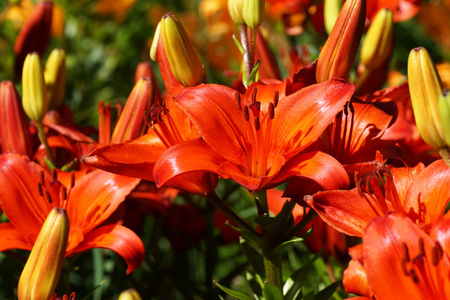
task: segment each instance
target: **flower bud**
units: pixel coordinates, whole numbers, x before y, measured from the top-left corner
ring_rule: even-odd
[[[65,52],[63,49],[54,49],[49,56],[46,63],[45,68],[44,76],[46,84],[47,89],[47,93],[49,104],[49,110],[56,109],[61,105],[64,99],[65,89],[66,75]]]
[[[164,15],[161,21],[161,35],[165,53],[169,62],[170,68],[175,79],[181,84],[186,87],[198,85],[203,82],[203,66],[198,56],[193,47],[188,35],[180,21],[171,13]]]
[[[161,31],[161,21],[160,21],[157,26],[155,32],[151,46],[150,51],[150,56],[151,60],[156,61],[157,59],[157,45],[158,47]]]
[[[53,6],[51,1],[43,1],[37,4],[32,14],[23,26],[18,36],[14,45],[15,61],[15,72],[17,77],[20,78],[22,71],[23,64],[27,54],[36,51],[42,57],[50,39],[50,35],[52,20],[52,8]]]
[[[147,77],[139,79],[129,96],[112,135],[111,143],[122,143],[128,140],[132,140],[137,138],[143,134],[146,128],[144,120],[144,113],[149,110],[154,103],[155,95],[155,81]]]
[[[443,135],[444,142],[449,148],[450,144],[450,91],[446,88],[439,97],[438,102],[438,109],[440,116],[440,120],[441,120],[444,131],[444,137]]]
[[[58,282],[62,267],[67,245],[70,225],[66,210],[55,207],[49,213],[41,229],[25,266],[19,279],[18,292],[18,300],[48,299],[52,296]]]
[[[392,42],[394,29],[393,14],[391,10],[385,8],[380,10],[376,15],[369,28],[362,46],[360,62],[368,69],[375,69],[381,66],[388,56],[391,40]]]
[[[335,77],[340,78],[347,78],[357,53],[364,28],[366,8],[366,0],[347,0],[344,4],[333,28],[321,52],[317,61],[316,74],[316,79],[318,83],[326,81]]]
[[[24,63],[22,79],[22,90],[23,88],[22,104],[25,112],[30,119],[40,122],[45,115],[48,109],[48,100],[44,77],[43,70],[39,55],[39,54],[35,52],[27,55]]]
[[[342,0],[325,0],[324,3],[324,21],[325,29],[328,34],[330,34],[335,24],[338,17],[343,4],[342,5]]]
[[[0,125],[0,141],[2,152],[7,153],[16,153],[31,156],[32,154],[32,142],[29,130],[28,120],[21,104],[21,100],[12,82],[10,81],[2,81],[0,87]]]
[[[410,95],[414,113],[416,124],[420,134],[425,142],[431,146],[439,149],[445,145],[443,139],[444,135],[443,125],[440,118],[438,104],[439,97],[442,93],[442,85],[436,69],[426,49],[421,47],[411,50],[408,60],[408,78]]]
[[[236,25],[244,24],[243,13],[243,1],[245,0],[228,0],[228,10],[231,18]]]
[[[254,29],[258,28],[261,25],[264,18],[265,12],[265,0],[243,0],[242,13],[243,19],[246,25]]]
[[[127,289],[129,290],[122,291],[119,296],[118,300],[142,300],[142,299],[139,294],[135,289]]]
[[[140,62],[136,68],[135,72],[135,76],[134,83],[136,84],[139,80],[140,78],[144,77],[148,77],[152,79],[153,80],[155,79],[151,64],[149,63],[151,62]]]

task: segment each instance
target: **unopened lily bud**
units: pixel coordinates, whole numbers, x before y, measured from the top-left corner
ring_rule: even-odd
[[[59,279],[65,255],[68,240],[70,223],[66,211],[63,209],[55,207],[49,213],[41,229],[25,266],[19,279],[18,292],[18,300],[36,300],[49,299],[53,294]]]
[[[137,138],[143,134],[146,128],[144,120],[144,113],[150,110],[150,108],[154,103],[156,86],[154,80],[147,77],[140,79],[135,85],[128,99],[112,134],[111,143],[122,143],[128,140],[132,140]]]
[[[414,113],[416,124],[420,134],[425,142],[435,148],[440,148],[444,146],[444,134],[443,125],[439,114],[438,101],[439,97],[442,93],[442,85],[436,69],[426,49],[421,47],[412,50],[409,55],[408,62],[408,79],[410,95]]]
[[[65,91],[66,75],[65,51],[62,49],[54,49],[49,56],[46,63],[45,68],[44,76],[47,88],[47,94],[49,102],[49,110],[56,109],[63,103]]]
[[[245,0],[228,0],[228,8],[230,16],[233,21],[236,25],[243,24],[244,24],[243,13],[243,1]]]
[[[152,79],[152,80],[155,78],[154,75],[150,62],[140,62],[136,68],[135,75],[134,83],[137,83],[141,77],[148,77]]]
[[[142,300],[142,299],[139,294],[135,289],[129,289],[120,293],[118,300]]]
[[[30,119],[40,122],[43,118],[48,110],[48,100],[42,65],[38,53],[34,52],[27,55],[24,64],[22,78],[22,87],[23,91],[22,100],[22,104],[25,112]]]
[[[363,43],[361,51],[361,57],[360,62],[368,69],[375,69],[382,65],[385,60],[388,56],[390,45],[393,38],[394,29],[393,14],[391,10],[387,9],[381,9],[376,15],[369,28]]]
[[[321,52],[317,61],[316,74],[316,79],[318,83],[326,81],[333,78],[347,78],[356,56],[359,46],[364,27],[366,11],[366,4],[365,0],[347,0],[344,4],[333,28]]]
[[[28,120],[23,109],[20,98],[12,82],[10,81],[2,81],[0,87],[0,125],[0,144],[3,153],[16,153],[31,156],[32,154],[32,142],[29,130]]]
[[[243,0],[242,13],[243,19],[246,25],[254,29],[258,28],[261,25],[265,15],[265,0]]]
[[[438,102],[438,108],[444,132],[444,137],[443,135],[444,142],[448,148],[449,146],[450,148],[450,90],[446,89],[445,89],[439,97]]]
[[[157,26],[155,32],[151,46],[150,51],[150,56],[151,60],[156,61],[157,59],[157,45],[158,47],[161,31],[161,21],[160,21]]]
[[[53,9],[52,1],[42,1],[37,4],[32,14],[24,24],[18,36],[14,45],[15,61],[15,68],[16,76],[20,78],[24,61],[28,53],[37,51],[41,57],[43,55],[50,39],[50,35],[52,20],[52,7]]]
[[[325,29],[328,34],[330,34],[335,24],[341,10],[342,6],[343,5],[342,0],[325,0],[324,3],[324,21]]]
[[[176,80],[185,87],[194,86],[203,82],[203,67],[199,57],[195,51],[187,33],[181,23],[172,13],[165,14],[161,21],[161,35],[165,53],[169,62],[172,73]]]

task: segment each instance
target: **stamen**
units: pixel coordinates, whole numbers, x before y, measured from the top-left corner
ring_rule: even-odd
[[[407,257],[403,257],[401,260],[401,265],[403,273],[405,276],[409,276],[410,274],[407,269],[407,266],[406,266],[408,262],[409,261],[405,258]]]
[[[45,184],[44,177],[45,179],[44,175],[44,171],[41,171],[40,174],[40,181],[43,187],[44,185],[45,187]]]
[[[257,92],[257,88],[254,88],[251,95],[251,100],[253,104],[256,100]]]
[[[408,249],[406,243],[402,243],[402,253],[403,251],[402,255],[403,253],[402,257],[406,259],[406,262],[410,262],[410,258]]]
[[[348,101],[344,106],[344,113],[347,117],[348,113]]]
[[[269,110],[269,115],[270,119],[273,119],[275,115],[274,109],[274,105],[271,101],[271,103],[269,103],[268,112]]]
[[[277,91],[275,91],[274,95],[274,99],[273,104],[274,102],[274,107],[277,107],[279,100],[279,92]]]
[[[43,197],[44,196],[43,191],[42,184],[40,183],[38,183],[38,191],[40,196]]]
[[[60,189],[60,196],[61,200],[65,201],[66,199],[67,201],[67,192],[65,188],[63,187],[65,186],[61,186]]]
[[[53,179],[53,181],[56,181],[57,179],[57,174],[56,169],[53,169],[52,173]]]
[[[239,92],[236,92],[235,97],[235,99],[237,103],[238,109],[241,110],[241,96]]]
[[[45,197],[46,197],[48,202],[51,204],[53,202],[49,191],[47,189],[45,192]]]
[[[254,120],[255,129],[256,131],[260,130],[260,124],[259,117],[255,117]]]
[[[424,246],[424,242],[423,238],[420,238],[419,241],[419,248],[420,252],[424,257],[426,256]]]
[[[75,173],[72,172],[71,175],[71,182],[70,187],[73,188],[75,184]]]
[[[432,251],[432,262],[433,266],[437,266],[437,265],[442,257],[443,257],[443,251],[439,243],[439,242],[436,241]]]
[[[348,102],[351,113],[354,114],[355,112],[354,107],[351,100]]]
[[[410,275],[414,282],[414,283],[418,284],[419,282],[418,276],[416,274],[414,270],[414,269],[411,268],[410,271]]]
[[[249,121],[249,110],[248,106],[244,105],[244,109],[243,113],[244,115],[245,121]]]
[[[252,103],[249,107],[249,110],[250,108],[254,117],[259,117],[259,115],[261,107],[261,103],[258,101],[256,101]]]

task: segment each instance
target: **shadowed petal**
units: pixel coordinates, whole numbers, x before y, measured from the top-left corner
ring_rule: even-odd
[[[127,274],[128,275],[138,267],[140,266],[144,259],[145,253],[144,245],[138,236],[134,232],[127,228],[119,225],[105,225],[107,226],[102,226],[92,231],[86,235],[84,240],[75,251],[76,254],[93,248],[105,248],[113,251],[120,255],[126,262],[128,267]]]

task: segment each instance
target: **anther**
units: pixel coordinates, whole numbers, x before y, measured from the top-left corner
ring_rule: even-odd
[[[244,109],[243,113],[244,115],[245,121],[249,121],[249,110],[248,106],[244,105]]]
[[[355,113],[354,106],[353,107],[352,101],[347,102],[349,103],[349,108],[352,114],[354,114]]]
[[[414,270],[415,269],[410,269],[410,275],[413,280],[416,284],[419,283],[419,280]]]
[[[410,274],[407,269],[407,265],[408,261],[407,261],[406,257],[403,257],[401,260],[401,265],[403,273],[405,276],[409,276]]]
[[[255,88],[252,90],[251,99],[251,100],[253,104],[256,100],[257,92],[257,88]]]
[[[270,119],[273,119],[275,115],[274,106],[275,105],[271,102],[270,104],[269,102],[268,112],[269,110],[269,115]]]
[[[419,241],[419,249],[421,254],[425,257],[426,255],[425,256],[424,242],[423,238],[420,238]]]
[[[348,113],[348,101],[344,106],[344,113],[347,117]]]
[[[57,174],[56,169],[53,169],[52,173],[53,181],[57,181]]]
[[[432,250],[432,262],[433,266],[437,266],[437,263],[438,265],[440,259],[441,259],[443,255],[443,251],[439,243],[439,242],[436,241],[434,246]]]
[[[44,196],[43,191],[42,184],[40,183],[38,183],[38,191],[40,196],[43,197]]]
[[[404,258],[406,259],[406,262],[410,262],[410,258],[408,249],[406,243],[402,243],[402,250],[403,254],[402,252]]]
[[[45,184],[44,177],[45,179],[44,175],[44,171],[41,171],[40,174],[41,179],[40,177],[41,180],[40,181],[43,186],[45,186]]]
[[[53,202],[49,191],[47,189],[45,192],[45,197],[46,197],[48,202],[51,204]]]
[[[273,104],[274,102],[274,107],[277,107],[279,100],[279,92],[277,91],[275,91],[274,95],[274,99]]]
[[[255,129],[257,132],[260,128],[260,124],[259,117],[255,117],[254,120]]]
[[[61,185],[60,192],[60,197],[63,201],[67,199],[67,193],[66,189],[62,186]]]
[[[72,172],[71,175],[71,182],[70,187],[73,188],[75,184],[75,173]]]
[[[241,110],[241,96],[239,92],[236,92],[235,97],[235,99],[237,103],[238,109]]]

